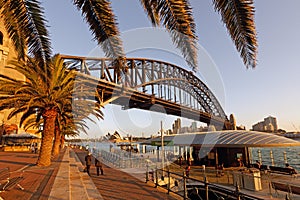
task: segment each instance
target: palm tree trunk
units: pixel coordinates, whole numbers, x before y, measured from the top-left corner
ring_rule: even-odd
[[[62,149],[64,147],[65,137],[63,133],[61,136],[60,149]]]
[[[60,139],[61,141],[60,131],[58,126],[56,126],[55,129],[55,136],[52,152],[52,156],[55,157],[59,154],[60,148],[60,141],[61,143]]]
[[[48,109],[50,110],[46,110],[43,114],[44,122],[43,128],[42,137],[41,147],[37,163],[38,166],[49,166],[51,163],[51,156],[52,146],[55,129],[55,122],[57,114],[57,111],[54,109]]]

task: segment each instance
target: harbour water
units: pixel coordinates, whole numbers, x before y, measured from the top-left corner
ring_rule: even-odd
[[[249,149],[251,157],[252,163],[255,163],[256,159],[261,161],[263,165],[267,165],[271,166],[271,165],[283,167],[285,166],[285,163],[288,163],[297,170],[300,171],[300,147],[295,146],[297,147],[289,147],[259,148],[251,148]],[[76,145],[80,145],[89,149],[92,151],[95,150],[99,150],[110,151],[111,148],[116,148],[116,149],[120,148],[114,143],[106,142],[81,142]],[[146,145],[147,152],[156,150],[156,147]],[[166,153],[167,151],[174,152],[174,148],[166,145],[165,149]],[[142,145],[140,145],[138,150],[142,153]]]
[[[254,164],[256,160],[260,160],[261,157],[261,160],[263,165],[273,165],[277,166],[284,167],[286,162],[299,171],[300,171],[300,147],[277,147],[275,148],[252,148],[252,161]],[[272,161],[272,157],[273,159],[273,164]],[[286,158],[285,160],[285,156],[286,154]]]

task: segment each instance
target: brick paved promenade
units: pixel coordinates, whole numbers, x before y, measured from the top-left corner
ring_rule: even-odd
[[[66,149],[62,151],[57,159],[55,159],[49,167],[39,167],[35,166],[38,155],[36,154],[24,152],[0,152],[0,168],[9,167],[11,172],[11,177],[21,175],[25,178],[20,183],[25,190],[20,190],[17,186],[9,191],[0,193],[0,197],[5,200],[47,200],[45,199],[58,200],[70,199],[77,200],[91,199],[118,200],[133,200],[144,199],[142,200],[181,199],[167,194],[165,190],[154,188],[153,185],[144,182],[124,172],[105,166],[104,167],[104,175],[96,176],[96,170],[94,166],[91,167],[91,178],[86,173],[82,172],[83,168],[83,159],[87,152],[77,149]]]

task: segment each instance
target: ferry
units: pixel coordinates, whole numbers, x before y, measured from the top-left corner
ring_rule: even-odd
[[[300,139],[300,132],[286,132],[288,133],[280,134],[280,135],[288,138],[295,139]]]

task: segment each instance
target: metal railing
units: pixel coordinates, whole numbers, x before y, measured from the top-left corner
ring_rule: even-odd
[[[172,192],[180,196],[185,200],[190,199],[200,200],[219,199],[225,199],[252,200],[256,199],[257,200],[264,199],[248,194],[244,193],[240,191],[240,186],[236,185],[235,189],[212,183],[209,183],[207,175],[204,178],[204,180],[201,180],[194,178],[186,176],[185,171],[181,174],[179,173],[171,172],[170,169],[165,170],[161,169],[157,169],[153,172],[146,172],[146,182],[151,181],[155,182],[155,187],[161,187],[166,189],[168,193]]]
[[[193,166],[190,172],[190,177],[186,176],[185,169],[173,163],[168,165],[165,169],[157,168],[162,165],[142,154],[137,154],[114,149],[112,153],[104,150],[97,150],[93,153],[106,164],[121,169],[132,168],[137,169],[139,168],[141,172],[145,172],[145,182],[149,181],[154,183],[156,187],[161,187],[166,189],[168,193],[173,193],[178,195],[185,199],[205,200],[210,199],[222,199],[259,200],[264,195],[250,195],[255,193],[246,192],[244,189],[251,191],[258,191],[263,190],[265,196],[283,198],[293,199],[293,194],[300,195],[289,189],[285,190],[274,186],[278,186],[278,184],[274,184],[282,179],[273,180],[270,174],[262,172],[254,173],[245,170],[250,170],[245,168],[244,171],[239,171],[236,169],[216,170],[212,168],[203,168],[199,166]],[[288,181],[296,179],[294,177],[286,175],[280,175]],[[296,186],[291,183],[284,183],[288,186],[284,188],[300,187],[300,186]]]

